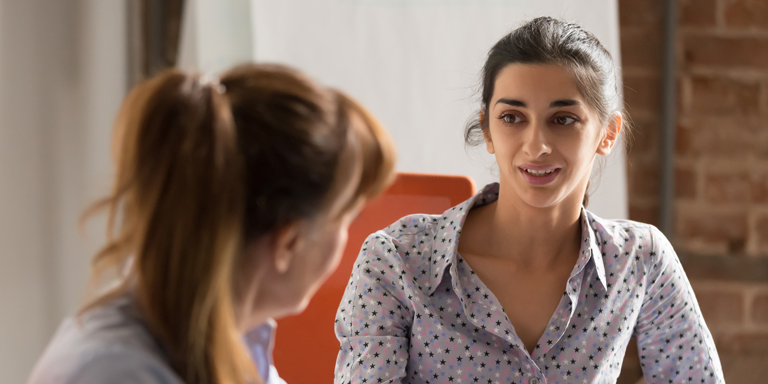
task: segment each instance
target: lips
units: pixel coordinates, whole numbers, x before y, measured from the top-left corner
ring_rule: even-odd
[[[534,185],[545,185],[550,183],[556,179],[560,172],[561,168],[555,166],[539,165],[525,164],[518,167],[518,168],[525,180]]]

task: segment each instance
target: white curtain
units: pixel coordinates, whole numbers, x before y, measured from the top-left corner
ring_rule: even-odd
[[[182,46],[182,65],[208,72],[215,72],[251,57],[260,62],[276,62],[288,64],[303,70],[322,82],[345,91],[361,101],[379,117],[394,136],[400,156],[398,168],[403,171],[470,175],[480,187],[496,179],[493,158],[482,148],[465,150],[462,138],[465,123],[478,109],[477,88],[481,68],[488,50],[502,36],[526,20],[544,15],[575,21],[597,36],[620,64],[617,0],[282,0],[190,0]],[[620,147],[593,175],[590,209],[605,217],[624,218],[628,217],[624,150]],[[250,19],[243,18],[244,12],[250,12]]]
[[[63,317],[73,311],[79,303],[88,275],[90,258],[103,240],[103,225],[94,222],[86,242],[81,236],[77,224],[79,216],[88,203],[108,192],[112,165],[109,151],[112,122],[127,89],[126,1],[78,0],[55,1],[41,0],[10,1],[0,0],[0,143],[0,313],[0,383],[24,383],[37,359]]]

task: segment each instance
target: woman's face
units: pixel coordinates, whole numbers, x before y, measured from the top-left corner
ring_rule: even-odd
[[[487,150],[495,156],[499,167],[502,189],[511,189],[521,202],[537,208],[552,207],[567,199],[581,203],[588,182],[595,154],[607,155],[615,142],[620,124],[618,116],[606,130],[594,111],[588,106],[580,93],[572,76],[564,67],[553,65],[511,64],[502,69],[496,77],[493,94],[488,107],[488,116],[480,116],[488,122],[485,134]]]
[[[301,248],[297,253],[297,257],[288,275],[291,288],[286,288],[286,293],[293,292],[292,297],[286,297],[286,303],[291,303],[294,308],[286,308],[293,313],[300,313],[306,308],[309,302],[323,282],[335,271],[338,266],[347,243],[349,226],[356,216],[356,211],[347,213],[336,219],[320,219],[308,224],[306,235]]]
[[[267,318],[278,318],[302,312],[323,282],[337,269],[347,242],[349,226],[357,215],[363,202],[359,201],[352,208],[345,205],[352,200],[357,183],[351,181],[345,188],[334,193],[336,200],[331,206],[314,218],[300,220],[255,241],[248,247],[244,256],[248,263],[241,272],[245,290],[241,297],[245,300],[243,310],[247,313],[243,326],[247,328],[257,325]]]

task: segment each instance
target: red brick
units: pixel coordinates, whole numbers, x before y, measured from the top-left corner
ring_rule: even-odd
[[[620,24],[622,26],[660,26],[663,19],[663,0],[618,0]]]
[[[724,350],[722,351],[718,350],[723,369],[725,382],[731,384],[765,384],[765,378],[768,377],[768,364],[766,364],[768,356],[761,354],[748,354],[730,353]]]
[[[695,199],[696,195],[696,173],[692,169],[686,168],[677,168],[675,171],[675,198]]]
[[[763,215],[757,219],[754,229],[758,236],[758,244],[762,247],[768,248],[768,215]]]
[[[729,37],[690,35],[683,39],[684,64],[688,66],[701,66],[719,68],[734,68],[738,69],[749,68],[762,70],[768,66],[768,37]]]
[[[658,195],[660,190],[660,183],[659,185],[660,173],[659,164],[656,162],[638,162],[630,165],[628,169],[629,176],[628,178],[629,182],[628,185],[630,193],[630,197],[653,197]]]
[[[721,77],[697,77],[691,78],[692,91],[691,112],[697,112],[705,114],[720,115],[728,115],[743,114],[754,115],[758,113],[759,107],[760,85],[756,82],[751,82]]]
[[[677,210],[676,233],[681,240],[699,240],[705,242],[726,244],[727,246],[736,245],[730,248],[738,248],[738,244],[744,244],[746,241],[747,227],[747,216],[745,212],[732,212],[728,213],[714,212],[710,212],[705,206],[700,209],[695,210]]]
[[[679,26],[705,27],[714,26],[716,22],[716,0],[682,0],[679,4]]]
[[[621,44],[621,60],[623,68],[638,68],[658,70],[661,66],[661,49],[662,45],[661,34],[661,29],[657,28],[650,29],[646,28],[625,28],[620,32]]]
[[[737,173],[726,173],[710,174],[706,175],[704,195],[707,201],[714,203],[746,203],[750,201],[751,185],[749,174],[744,172]]]
[[[715,255],[691,254],[684,251],[681,261],[687,275],[692,282],[713,282],[715,281],[733,283],[743,283],[751,285],[756,284],[766,284],[768,281],[768,258],[752,257],[737,257],[738,255],[719,254]]]
[[[742,203],[745,205],[752,203],[763,203],[768,202],[768,172],[757,169],[731,172],[707,174],[705,182],[705,196],[707,200],[713,203]]]
[[[753,322],[764,325],[768,325],[768,293],[763,293],[755,296],[752,302],[751,314],[751,318]]]
[[[751,201],[755,203],[763,203],[768,202],[768,172],[762,172],[755,170],[750,173],[750,193]]]
[[[737,333],[715,334],[715,342],[718,353],[729,354],[743,354],[747,355],[754,354],[768,354],[768,333],[764,332],[739,332]]]
[[[725,292],[711,289],[703,290],[697,290],[694,285],[695,294],[705,320],[708,325],[732,325],[741,323],[744,319],[744,301],[743,294],[739,292]]]
[[[629,219],[636,221],[646,223],[658,226],[659,224],[659,207],[657,204],[645,205],[633,204],[631,203],[632,199],[630,197],[629,214]]]
[[[684,124],[678,124],[675,134],[676,134],[675,149],[676,154],[681,155],[688,155],[692,153],[691,150],[693,137],[694,133]],[[698,134],[698,132],[695,133]]]
[[[753,157],[760,159],[768,159],[768,125],[762,117],[747,117],[735,115],[718,117],[709,116],[705,117],[687,117],[681,120],[678,126],[677,137],[677,155],[711,159],[716,158],[732,159]]]
[[[751,28],[768,29],[768,3],[764,0],[729,0],[725,2],[724,16],[726,24],[729,28],[734,29]]]
[[[636,111],[640,111],[648,113],[658,114],[661,106],[661,82],[659,76],[653,75],[624,75],[624,96],[630,116]]]
[[[636,119],[632,121],[633,138],[631,150],[628,154],[631,162],[634,158],[647,157],[653,157],[658,158],[659,138],[658,119]]]

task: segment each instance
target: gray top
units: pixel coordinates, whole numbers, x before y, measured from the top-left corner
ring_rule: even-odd
[[[35,384],[113,383],[118,384],[183,384],[182,380],[171,368],[160,346],[148,331],[129,297],[121,297],[111,302],[91,310],[79,317],[70,317],[64,320],[33,371],[28,383]],[[244,339],[266,384],[286,384],[279,377],[271,363],[271,354],[273,322],[258,327],[246,334]]]

